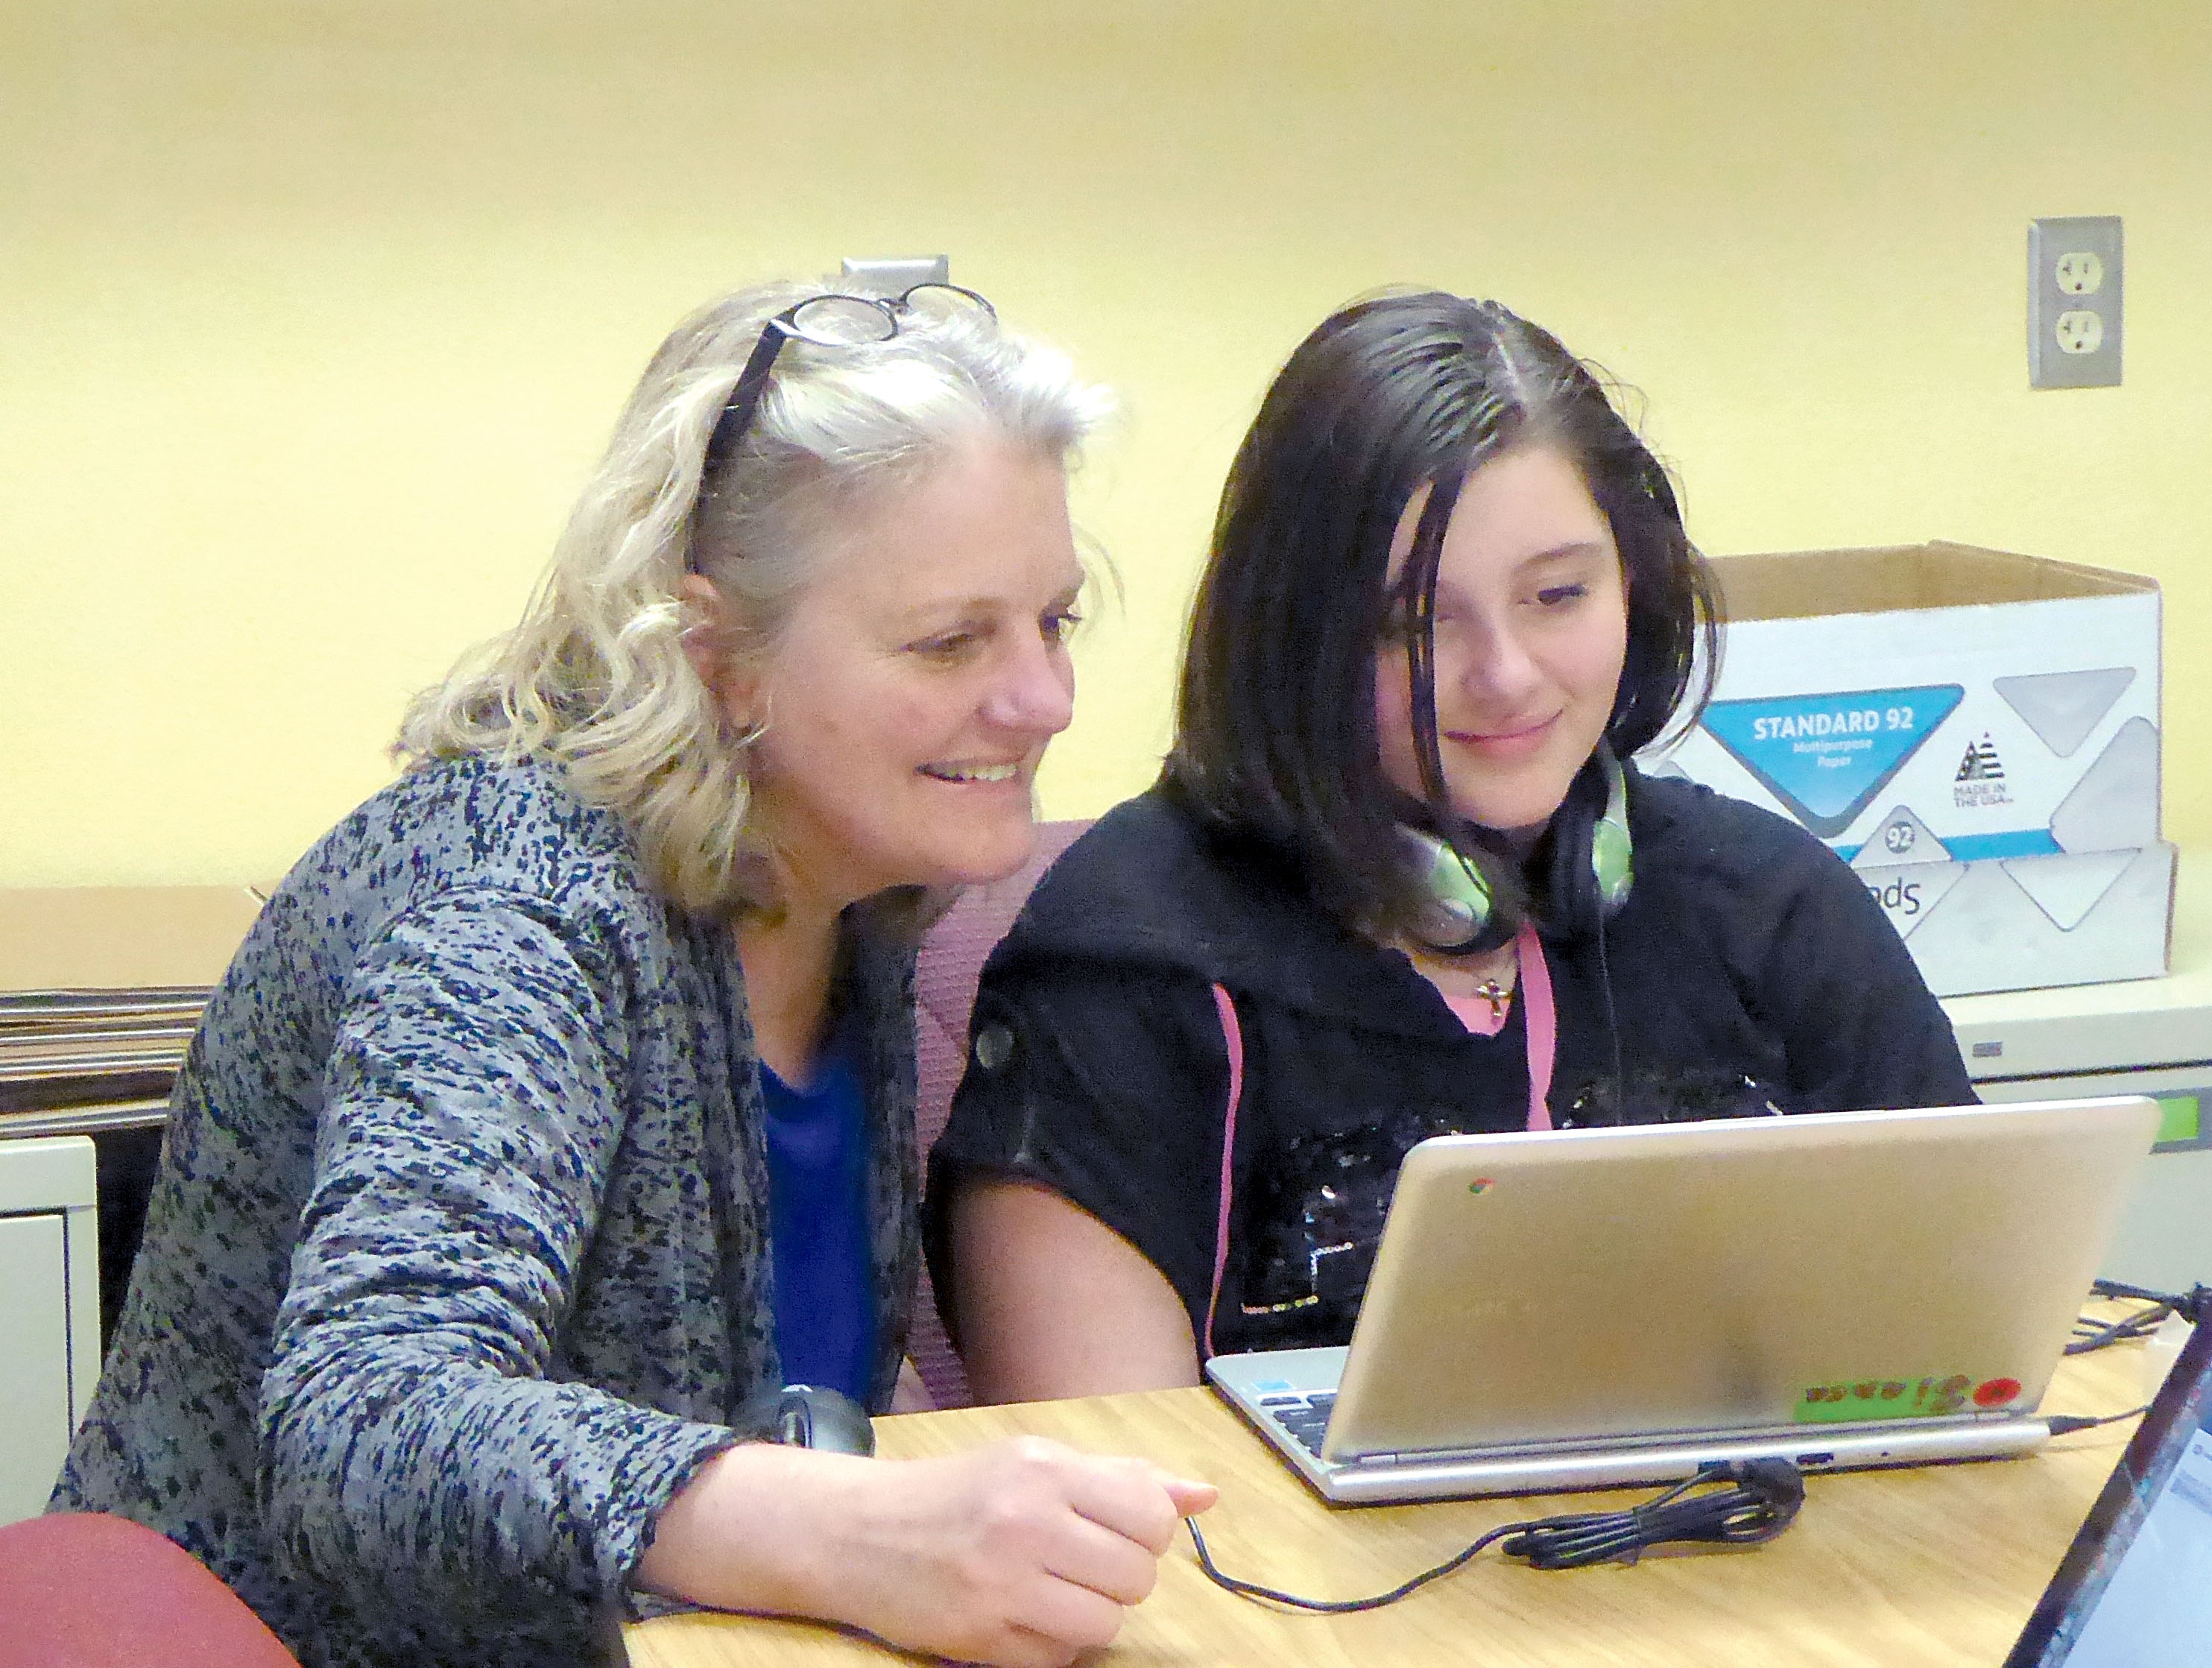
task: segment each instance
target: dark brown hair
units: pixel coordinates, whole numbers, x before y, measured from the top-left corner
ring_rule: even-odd
[[[1449,810],[1437,751],[1432,661],[1434,595],[1442,539],[1465,478],[1488,460],[1528,444],[1552,445],[1573,461],[1613,533],[1628,595],[1628,654],[1604,741],[1622,759],[1654,740],[1684,707],[1702,645],[1706,675],[1687,711],[1701,708],[1717,662],[1718,605],[1709,569],[1688,539],[1668,474],[1614,407],[1598,376],[1552,336],[1498,304],[1428,291],[1360,301],[1333,314],[1299,345],[1274,380],[1232,461],[1188,634],[1175,738],[1162,777],[1218,831],[1256,839],[1296,864],[1319,904],[1356,931],[1419,935],[1427,906],[1395,828],[1410,821],[1449,840],[1483,870],[1493,893],[1492,942],[1511,934],[1529,906],[1521,872],[1492,833],[1469,826]],[[1376,652],[1394,607],[1408,620],[1415,734],[1427,803],[1410,801],[1383,776],[1373,721]],[[1388,584],[1390,544],[1406,507],[1423,486],[1431,489],[1397,586]]]

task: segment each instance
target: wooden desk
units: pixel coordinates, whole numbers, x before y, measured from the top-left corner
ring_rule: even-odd
[[[1186,1536],[1163,1561],[1158,1588],[1131,1616],[1101,1668],[1229,1664],[1326,1668],[1423,1664],[1728,1668],[1991,1668],[2002,1659],[2133,1429],[2125,1422],[2062,1437],[2035,1458],[1814,1476],[1797,1524],[1766,1547],[1648,1555],[1638,1566],[1540,1573],[1487,1551],[1468,1568],[1390,1608],[1346,1616],[1294,1616],[1216,1589],[1200,1571]],[[1449,1555],[1491,1526],[1564,1511],[1620,1508],[1650,1496],[1653,1489],[1360,1509],[1326,1507],[1210,1391],[1188,1390],[878,1420],[879,1451],[890,1458],[942,1454],[1022,1432],[1049,1435],[1094,1451],[1140,1453],[1220,1486],[1221,1503],[1202,1520],[1217,1560],[1229,1573],[1319,1598],[1376,1593]],[[626,1640],[635,1668],[733,1668],[913,1661],[872,1641],[811,1623],[690,1614],[632,1627]],[[2140,1345],[2124,1345],[2065,1363],[2045,1402],[2047,1413],[2106,1413],[2138,1405]]]

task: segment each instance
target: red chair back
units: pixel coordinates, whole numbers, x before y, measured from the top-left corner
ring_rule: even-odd
[[[945,1126],[969,1052],[970,1020],[981,965],[1012,923],[1040,877],[1089,825],[1088,821],[1042,823],[1030,861],[1012,876],[965,892],[924,937],[916,968],[917,1140],[925,1155]],[[925,1268],[908,1350],[938,1408],[969,1406],[973,1400],[961,1362],[945,1332]]]
[[[194,1557],[157,1532],[125,1519],[105,1514],[62,1513],[0,1526],[0,1668],[299,1668],[297,1661],[248,1606]]]

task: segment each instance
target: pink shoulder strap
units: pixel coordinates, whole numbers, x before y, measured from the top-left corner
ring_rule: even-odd
[[[1540,941],[1533,927],[1524,922],[1518,935],[1519,977],[1523,1000],[1529,1099],[1527,1128],[1533,1132],[1553,1129],[1548,1106],[1548,1097],[1554,1068],[1557,1038],[1557,1015],[1551,978]]]
[[[1241,1102],[1243,1074],[1243,1050],[1240,1025],[1233,1000],[1224,986],[1217,982],[1212,987],[1217,1014],[1222,1029],[1229,1068],[1219,1175],[1217,1234],[1209,1296],[1201,1343],[1204,1358],[1210,1359],[1214,1351],[1212,1341],[1213,1320],[1225,1271],[1233,1187],[1233,1160],[1237,1118]]]

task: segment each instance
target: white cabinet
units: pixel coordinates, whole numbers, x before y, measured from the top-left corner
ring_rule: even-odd
[[[88,1403],[99,1371],[98,1261],[96,1245],[94,1148],[89,1138],[0,1139],[0,1525],[43,1511],[74,1429]]]
[[[1944,1002],[1980,1097],[1990,1102],[2142,1093],[2160,1100],[2166,1123],[2101,1271],[2106,1276],[2165,1291],[2185,1291],[2195,1282],[2212,1283],[2212,852],[2198,847],[2185,853],[2174,899],[2170,974],[2163,978],[1951,998]]]

